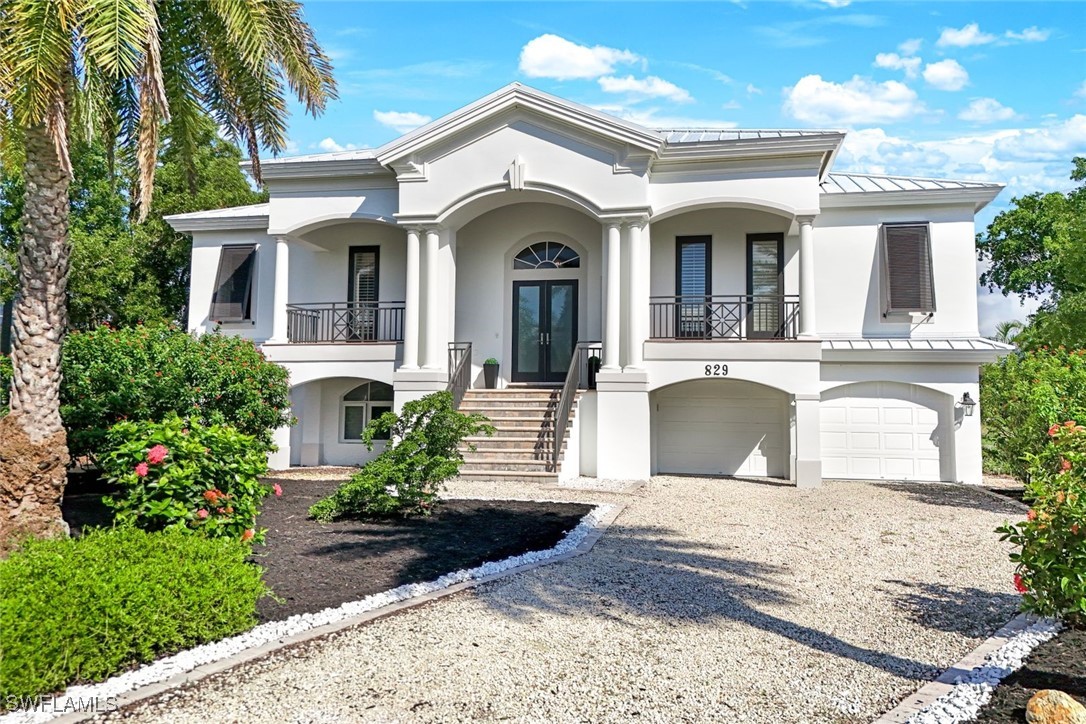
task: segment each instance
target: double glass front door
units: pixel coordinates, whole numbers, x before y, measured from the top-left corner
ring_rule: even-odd
[[[513,362],[511,376],[512,382],[561,382],[565,379],[577,341],[578,312],[577,308],[578,282],[574,280],[555,280],[551,281],[517,281],[513,283]]]

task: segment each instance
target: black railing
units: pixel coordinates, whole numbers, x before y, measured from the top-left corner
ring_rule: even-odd
[[[799,295],[683,295],[650,298],[650,339],[736,340],[773,339],[794,339],[798,336],[799,318]]]
[[[554,438],[552,452],[552,464],[554,472],[558,472],[561,454],[573,404],[579,389],[595,386],[595,375],[599,368],[599,364],[602,357],[602,342],[581,342],[576,346],[558,402],[554,416]]]
[[[447,390],[453,394],[453,409],[459,409],[466,392],[471,386],[472,360],[472,344],[468,342],[449,343],[448,356],[449,379]]]
[[[404,302],[330,302],[320,303],[287,304],[288,340],[293,343],[364,343],[399,342],[403,340]]]

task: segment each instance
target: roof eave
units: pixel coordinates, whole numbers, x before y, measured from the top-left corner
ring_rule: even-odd
[[[820,207],[825,208],[843,208],[861,206],[886,206],[924,204],[930,203],[943,204],[952,204],[973,203],[975,214],[996,198],[1003,189],[1002,184],[976,188],[869,191],[846,193],[830,193],[823,191],[820,195]]]
[[[383,175],[392,173],[375,159],[340,159],[291,161],[290,159],[283,159],[270,164],[262,164],[261,171],[264,180],[307,178],[322,178]],[[252,163],[244,160],[240,165],[247,173],[252,174]]]
[[[212,231],[258,229],[267,230],[269,218],[267,214],[258,214],[234,217],[218,217],[186,218],[188,214],[163,217],[165,221],[177,232],[182,233],[197,231]]]

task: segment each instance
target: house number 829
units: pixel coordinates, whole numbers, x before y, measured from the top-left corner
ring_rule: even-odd
[[[704,370],[704,376],[728,376],[728,364],[706,364]]]

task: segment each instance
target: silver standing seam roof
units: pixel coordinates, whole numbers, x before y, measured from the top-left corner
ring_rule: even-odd
[[[847,173],[830,173],[821,185],[823,193],[830,195],[839,194],[909,191],[926,191],[980,189],[996,189],[1003,188],[1000,184],[970,181],[893,176]]]
[[[842,133],[841,131],[829,130],[775,129],[655,129],[669,145],[731,141],[776,139],[808,137]]]
[[[990,339],[977,337],[978,338],[864,338],[842,339],[824,339],[822,343],[823,349],[830,350],[859,351],[878,350],[925,351],[955,351],[1010,352],[1016,348],[1012,345],[1004,344]]]

